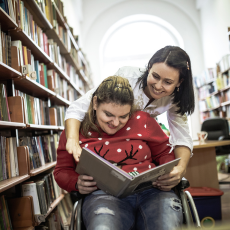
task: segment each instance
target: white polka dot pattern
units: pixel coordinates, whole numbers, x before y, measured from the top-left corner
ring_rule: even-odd
[[[109,143],[109,141],[107,141],[106,140],[105,145],[108,145]]]
[[[117,152],[121,152],[122,150],[121,149],[117,149]]]
[[[140,144],[139,147],[141,150],[143,148]]]
[[[102,140],[102,138],[98,138],[98,140]]]
[[[136,166],[133,170],[136,171],[137,171],[137,170]]]
[[[85,144],[85,147],[88,147],[88,144]]]
[[[151,167],[151,165],[149,165],[149,170]]]
[[[145,160],[147,158],[147,154],[144,158]]]
[[[93,134],[91,132],[87,132],[89,133],[87,134],[91,136]]]
[[[137,134],[138,136],[142,136],[142,134]]]
[[[131,128],[129,127],[125,130],[129,131]]]
[[[82,144],[82,141],[79,141],[79,144]]]
[[[137,119],[141,118],[139,117],[141,116],[137,116]]]
[[[144,126],[146,129],[146,124]]]
[[[130,139],[126,139],[126,141],[130,141]]]

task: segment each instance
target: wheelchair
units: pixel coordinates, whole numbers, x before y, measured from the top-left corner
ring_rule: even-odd
[[[183,226],[190,228],[190,227],[201,228],[201,226],[199,218],[195,204],[191,195],[188,191],[184,191],[184,189],[188,188],[190,186],[188,181],[184,178],[183,178],[179,184],[173,189],[178,196],[181,200],[183,213]],[[78,192],[72,192],[71,194],[72,200],[74,200],[75,201],[72,213],[70,228],[68,229],[73,230],[84,230],[86,229],[83,222],[82,218],[81,207],[82,209],[83,200],[86,195],[83,195]],[[191,211],[192,208],[192,213]],[[192,215],[193,212],[193,217]]]

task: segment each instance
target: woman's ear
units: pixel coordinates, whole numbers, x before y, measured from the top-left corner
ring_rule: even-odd
[[[178,83],[176,87],[179,87],[184,80],[183,78],[182,78],[179,83]]]
[[[97,96],[94,96],[93,99],[93,109],[96,110],[97,110]]]

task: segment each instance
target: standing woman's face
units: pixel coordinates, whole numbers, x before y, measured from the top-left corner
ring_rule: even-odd
[[[149,97],[149,99],[153,98],[155,99],[159,99],[163,97],[171,95],[174,92],[175,88],[180,86],[179,77],[179,70],[172,67],[167,66],[165,63],[155,63],[149,71],[149,73],[147,79],[147,85],[144,90],[145,94]]]

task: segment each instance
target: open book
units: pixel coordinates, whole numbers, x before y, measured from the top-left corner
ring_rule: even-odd
[[[169,173],[179,162],[180,158],[174,160],[165,164],[156,167],[148,170],[137,175],[133,176],[112,164],[92,151],[87,148],[83,148],[78,164],[75,171],[81,175],[87,175],[92,176],[97,183],[97,187],[107,193],[112,195],[116,197],[125,197],[133,193],[141,191],[148,188],[152,187],[152,182],[156,181],[159,176]]]

